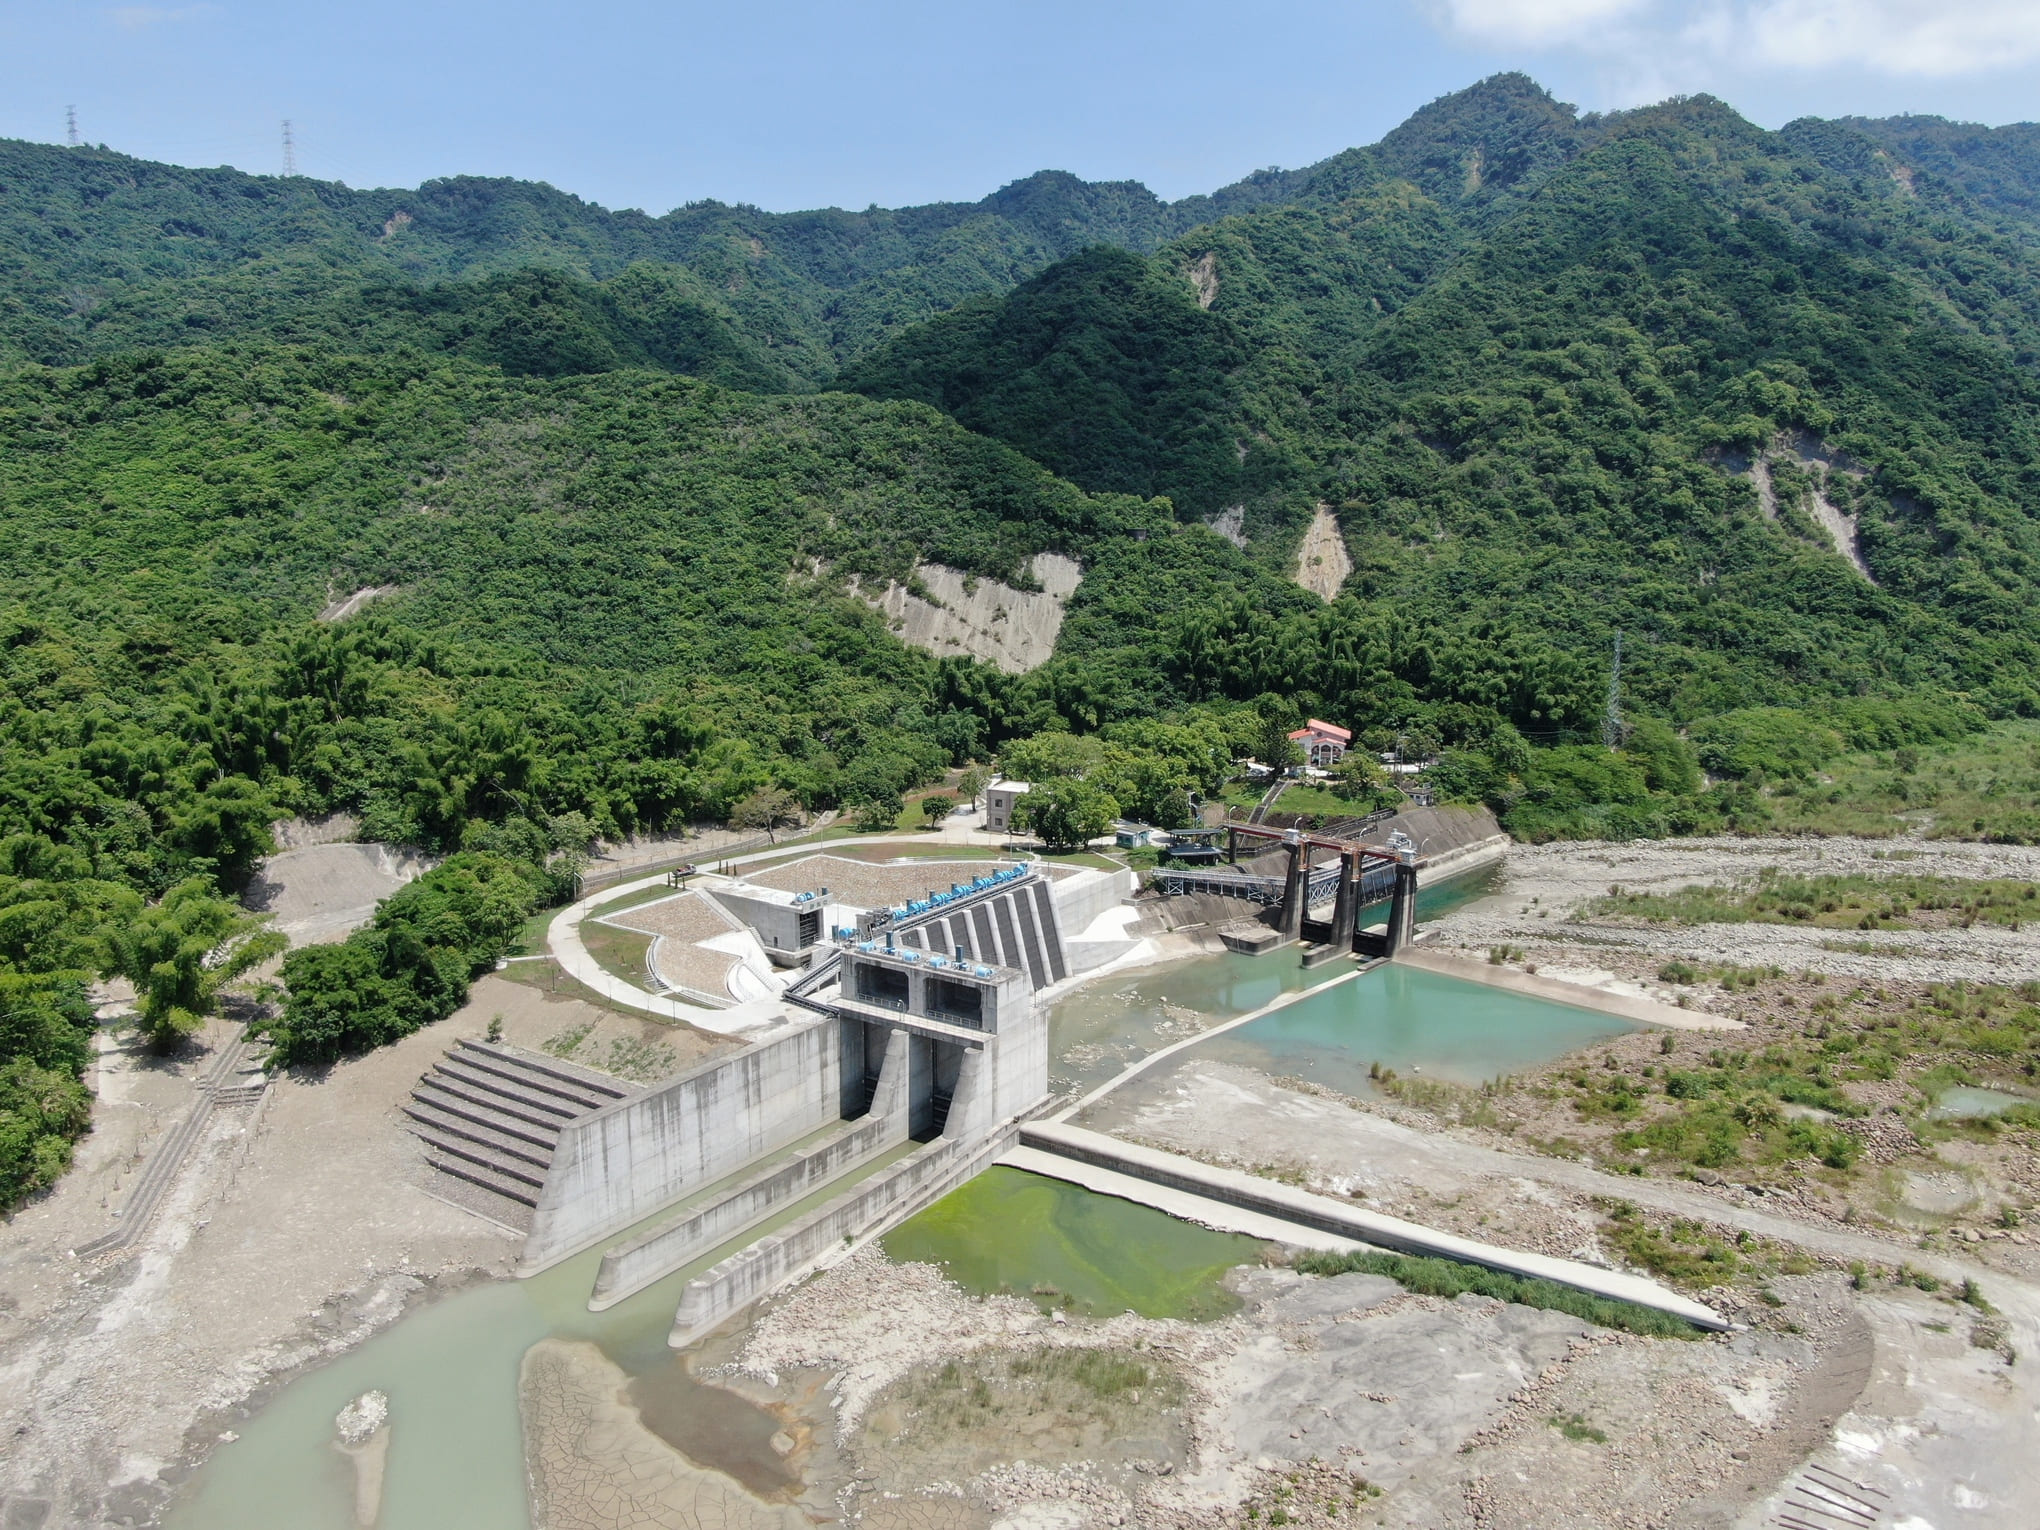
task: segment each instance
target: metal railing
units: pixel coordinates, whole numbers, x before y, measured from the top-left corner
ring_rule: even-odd
[[[575,900],[622,883],[651,877],[689,865],[697,866],[775,846],[798,844],[799,836],[790,836],[788,841],[779,841],[770,836],[761,834],[707,851],[676,852],[672,855],[634,864],[609,866],[595,864],[576,874]]]

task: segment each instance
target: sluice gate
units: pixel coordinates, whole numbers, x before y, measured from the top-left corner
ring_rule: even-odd
[[[1287,851],[1288,865],[1282,876],[1207,869],[1165,868],[1155,873],[1154,884],[1165,896],[1208,892],[1278,909],[1277,930],[1284,939],[1309,941],[1368,956],[1389,956],[1413,940],[1418,867],[1414,846],[1383,847],[1289,830],[1233,824],[1227,826],[1227,855],[1236,864],[1241,839],[1269,841]],[[1385,900],[1391,905],[1385,929],[1378,933],[1359,927],[1359,910]],[[1312,865],[1314,851],[1330,851],[1337,859]],[[1314,918],[1312,911],[1330,902],[1330,918]]]

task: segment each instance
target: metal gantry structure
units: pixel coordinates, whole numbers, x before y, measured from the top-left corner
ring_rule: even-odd
[[[1155,872],[1155,885],[1163,894],[1212,893],[1279,909],[1278,930],[1286,939],[1305,939],[1368,955],[1390,955],[1413,939],[1417,867],[1416,848],[1407,841],[1386,847],[1341,838],[1241,824],[1227,825],[1227,858],[1236,863],[1241,839],[1267,841],[1288,851],[1288,866],[1281,876],[1214,870],[1166,867]],[[1392,905],[1385,933],[1376,935],[1358,928],[1358,910],[1385,899]],[[1330,920],[1314,919],[1309,911],[1329,900],[1333,905]],[[1313,851],[1333,851],[1337,860],[1313,866]]]

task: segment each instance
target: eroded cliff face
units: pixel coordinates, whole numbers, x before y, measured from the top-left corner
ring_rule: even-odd
[[[1337,518],[1326,504],[1319,503],[1302,542],[1294,575],[1295,582],[1327,602],[1334,600],[1353,567]]]
[[[915,594],[902,584],[890,582],[882,593],[863,592],[865,598],[888,617],[892,630],[902,641],[936,655],[965,654],[992,664],[1009,673],[1022,673],[1040,666],[1052,656],[1069,598],[1083,578],[1075,559],[1044,552],[1033,559],[1029,569],[1042,587],[1040,592],[1023,591],[998,581],[976,578],[937,563],[920,563],[915,574],[932,599]]]

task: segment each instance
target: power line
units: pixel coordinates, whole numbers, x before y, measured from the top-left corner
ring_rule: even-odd
[[[67,106],[66,112],[67,118],[67,139],[69,146],[74,147],[80,146],[81,138],[78,123],[76,106]]]
[[[282,123],[282,152],[283,176],[294,177],[298,174],[292,124],[291,119],[284,119]]]
[[[1614,635],[1613,655],[1606,709],[1602,729],[1604,743],[1611,751],[1620,745],[1623,735],[1623,727],[1620,709],[1620,688],[1622,632],[1618,629]]]

